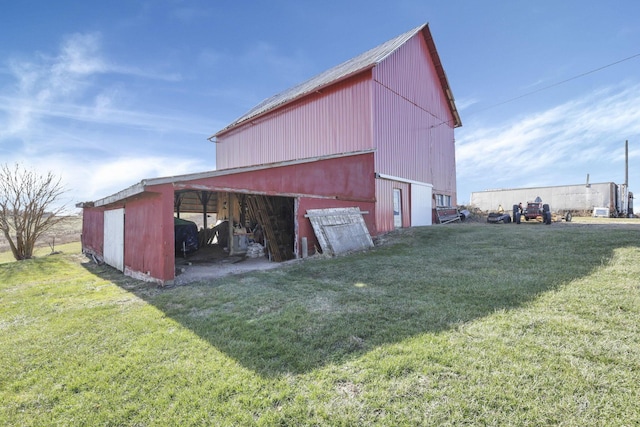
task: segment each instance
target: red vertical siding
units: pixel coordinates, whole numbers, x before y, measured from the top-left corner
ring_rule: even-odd
[[[234,174],[216,176],[209,178],[148,187],[144,193],[125,201],[125,251],[124,255],[125,273],[138,278],[166,282],[175,279],[175,269],[173,210],[174,189],[197,188],[202,190],[232,192],[249,192],[276,195],[286,195],[299,198],[296,222],[298,226],[298,248],[302,237],[307,237],[309,242],[315,242],[315,236],[305,215],[307,209],[329,207],[357,207],[371,212],[364,219],[372,235],[377,233],[373,214],[375,202],[375,178],[373,172],[374,155],[368,154],[349,156],[308,163]]]
[[[83,226],[81,239],[83,252],[93,254],[102,257],[103,255],[104,233],[104,208],[86,207],[83,210]]]
[[[373,201],[375,196],[373,164],[374,160],[374,153],[341,157],[294,165],[269,168],[256,171],[217,176],[180,183],[180,188],[194,188],[221,191],[257,192],[273,195],[312,195],[331,199]]]
[[[370,153],[324,160],[302,164],[267,169],[258,171],[219,176],[197,180],[182,184],[186,188],[192,186],[202,189],[217,190],[232,192],[258,192],[273,195],[287,195],[298,198],[296,222],[298,229],[296,247],[301,249],[301,239],[306,236],[311,254],[317,242],[309,220],[304,217],[308,209],[314,209],[336,207],[356,207],[369,212],[364,218],[370,233],[373,237],[378,234],[375,221],[375,179],[373,171],[374,155]]]
[[[401,189],[402,219],[402,227],[409,227],[411,223],[410,206],[410,184],[406,183],[382,179],[377,179],[375,183],[376,189],[376,202],[375,219],[378,233],[386,233],[395,229],[394,223],[393,200],[393,189]]]
[[[451,112],[423,38],[417,35],[373,69],[374,84],[373,89],[374,144],[377,148],[376,161],[376,172],[432,184],[435,192],[452,195],[455,201],[456,181],[454,133]]]
[[[125,207],[125,248],[124,261],[126,273],[141,278],[157,279],[163,282],[173,280],[175,275],[173,209],[173,189],[170,184],[153,189],[158,192],[148,192],[136,198],[127,201]]]
[[[373,73],[373,80],[420,108],[429,112],[442,121],[447,121],[452,119],[449,103],[445,95],[427,46],[422,34],[418,34],[408,41],[374,68]]]
[[[372,148],[370,71],[367,71],[299,101],[292,103],[261,118],[256,119],[227,134],[218,137],[216,147],[216,157],[217,169],[224,169],[262,164],[358,151]]]

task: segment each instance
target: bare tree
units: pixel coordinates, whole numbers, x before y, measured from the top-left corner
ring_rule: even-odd
[[[15,259],[22,260],[31,258],[36,241],[44,232],[63,219],[59,214],[64,210],[64,206],[55,206],[56,202],[65,191],[61,183],[61,179],[56,177],[50,172],[46,175],[39,175],[22,167],[17,164],[12,168],[5,164],[0,167],[0,229],[8,241]]]

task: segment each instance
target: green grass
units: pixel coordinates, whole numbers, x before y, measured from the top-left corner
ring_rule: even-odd
[[[62,254],[0,265],[0,425],[456,425],[564,425],[569,426],[638,425],[640,413],[640,228],[632,225],[461,225],[409,229],[387,238],[387,243],[369,252],[331,259],[313,259],[276,269],[161,290],[87,262],[80,255]]]
[[[72,254],[81,252],[81,242],[73,242],[57,245],[55,245],[55,252],[60,252]],[[52,251],[50,246],[44,247],[42,246],[34,248],[33,257],[42,257],[50,255]],[[14,262],[15,260],[10,250],[6,251],[0,253],[0,264]]]
[[[55,252],[78,253],[81,251],[80,237],[82,229],[82,216],[66,216],[52,227],[40,236],[36,243],[33,253],[33,257],[40,257],[49,255],[52,251],[52,245]],[[0,238],[0,264],[15,261],[10,249],[10,244],[2,235]]]

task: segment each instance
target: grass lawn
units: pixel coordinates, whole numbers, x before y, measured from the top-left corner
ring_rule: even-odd
[[[36,243],[33,253],[33,257],[40,257],[48,255],[53,252],[63,252],[72,253],[81,251],[80,238],[82,227],[82,217],[78,216],[65,216],[46,232],[42,234]],[[0,264],[10,262],[16,261],[11,252],[9,242],[2,236],[0,236]]]
[[[79,253],[81,250],[81,246],[80,242],[72,242],[54,246],[55,252],[70,253]],[[51,247],[42,246],[34,248],[33,255],[35,257],[42,257],[50,255],[52,252]],[[12,252],[9,250],[4,252],[0,252],[0,264],[6,263],[15,262],[15,258],[13,257]]]
[[[275,269],[162,290],[126,277],[105,266],[90,264],[79,254],[67,253],[0,265],[0,425],[334,425],[343,426],[366,425],[513,425],[616,426],[640,424],[640,225],[534,224],[528,226],[463,224],[410,229],[385,237],[386,243],[368,252],[332,259],[312,259]]]

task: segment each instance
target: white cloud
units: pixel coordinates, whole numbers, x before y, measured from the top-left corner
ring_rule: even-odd
[[[201,160],[195,160],[191,158],[172,158],[160,156],[150,156],[146,157],[121,157],[97,164],[86,176],[91,177],[83,184],[86,188],[82,192],[89,195],[94,199],[108,196],[143,180],[144,179],[180,175],[208,170]]]
[[[57,55],[53,56],[38,54],[31,61],[10,59],[5,73],[14,78],[14,83],[0,89],[0,144],[7,138],[12,137],[27,140],[33,135],[32,130],[42,125],[42,120],[60,118],[89,123],[98,123],[129,126],[140,128],[175,128],[180,125],[181,130],[207,134],[211,130],[194,128],[192,120],[186,120],[178,114],[165,115],[127,109],[120,106],[117,102],[131,96],[123,85],[112,80],[96,82],[93,78],[100,75],[122,75],[159,80],[180,80],[179,74],[165,74],[142,70],[140,68],[115,64],[105,59],[101,51],[101,36],[98,32],[88,34],[74,34],[65,38]]]
[[[88,34],[73,34],[67,38],[61,47],[61,52],[54,62],[51,68],[54,79],[61,76],[63,81],[67,79],[69,75],[89,75],[99,73],[103,73],[109,71],[109,67],[101,56],[100,51],[100,34],[96,33]]]
[[[456,106],[459,111],[462,111],[479,102],[478,98],[472,97],[466,97],[468,98],[456,99],[455,102]]]
[[[55,154],[47,157],[33,158],[23,157],[14,159],[11,163],[16,162],[28,169],[36,171],[41,174],[45,174],[50,171],[60,178],[63,186],[67,191],[60,201],[68,208],[72,208],[77,203],[83,201],[91,201],[106,197],[124,189],[145,179],[179,175],[210,170],[214,169],[205,160],[200,159],[160,156],[143,156],[127,157],[123,156],[110,159],[97,158],[80,161],[76,157],[65,154]]]
[[[41,54],[32,62],[9,60],[9,69],[16,82],[15,87],[3,88],[2,105],[0,111],[5,113],[2,127],[7,130],[0,132],[0,142],[3,137],[29,135],[29,129],[36,126],[35,122],[43,111],[56,111],[57,103],[72,100],[83,90],[87,83],[86,78],[92,74],[105,72],[107,68],[98,53],[99,36],[95,34],[81,35],[77,34],[70,37],[62,44],[59,55],[52,58]]]
[[[170,129],[193,134],[207,134],[212,129],[200,120],[183,116],[180,112],[163,114],[117,108],[114,104],[115,92],[106,91],[99,94],[88,103],[59,102],[54,105],[44,105],[32,103],[25,108],[19,103],[20,99],[0,96],[0,100],[5,105],[0,107],[0,111],[8,112],[14,120],[25,114],[26,109],[30,115],[29,122],[36,116],[41,119],[50,118],[64,119],[88,123],[101,124],[107,124],[160,131]],[[14,126],[14,133],[18,132],[17,126]],[[0,138],[8,136],[0,133]],[[26,117],[23,121],[27,121]]]
[[[2,88],[0,113],[5,113],[5,117],[0,116],[1,129],[0,140],[12,136],[28,139],[31,134],[29,130],[34,128],[43,117],[54,117],[85,121],[111,122],[129,124],[141,118],[145,127],[153,118],[153,114],[142,114],[116,108],[112,100],[117,91],[114,87],[98,85],[92,79],[96,76],[111,74],[131,76],[156,80],[175,81],[180,79],[179,74],[165,74],[148,71],[135,67],[114,64],[105,59],[101,51],[101,36],[98,32],[88,34],[74,34],[66,38],[60,46],[60,51],[56,56],[38,55],[30,61],[9,60],[8,71],[15,80],[14,86]],[[166,117],[159,117],[155,123],[166,123]],[[93,97],[93,107],[87,104],[87,97]]]
[[[130,78],[161,80],[179,80],[180,75],[158,73],[134,66],[116,64],[107,58],[102,49],[100,33],[70,35],[65,38],[55,54],[34,54],[29,58],[7,59],[0,83],[0,151],[3,163],[19,162],[40,173],[52,172],[62,178],[67,194],[67,205],[73,206],[77,201],[101,198],[127,187],[145,178],[189,173],[212,169],[215,165],[213,145],[206,140],[218,124],[204,117],[191,114],[181,109],[158,111],[155,104],[139,109],[131,107],[140,102]],[[188,152],[184,151],[185,146],[194,147]]]
[[[624,161],[624,140],[640,137],[640,84],[625,86],[621,85],[598,90],[550,109],[500,125],[479,125],[477,120],[458,133],[456,154],[459,191],[463,200],[466,196],[465,190],[478,191],[493,188],[508,188],[545,185],[565,185],[583,181],[588,172],[604,181],[620,181],[620,168]],[[630,158],[640,161],[639,150],[630,151]]]

